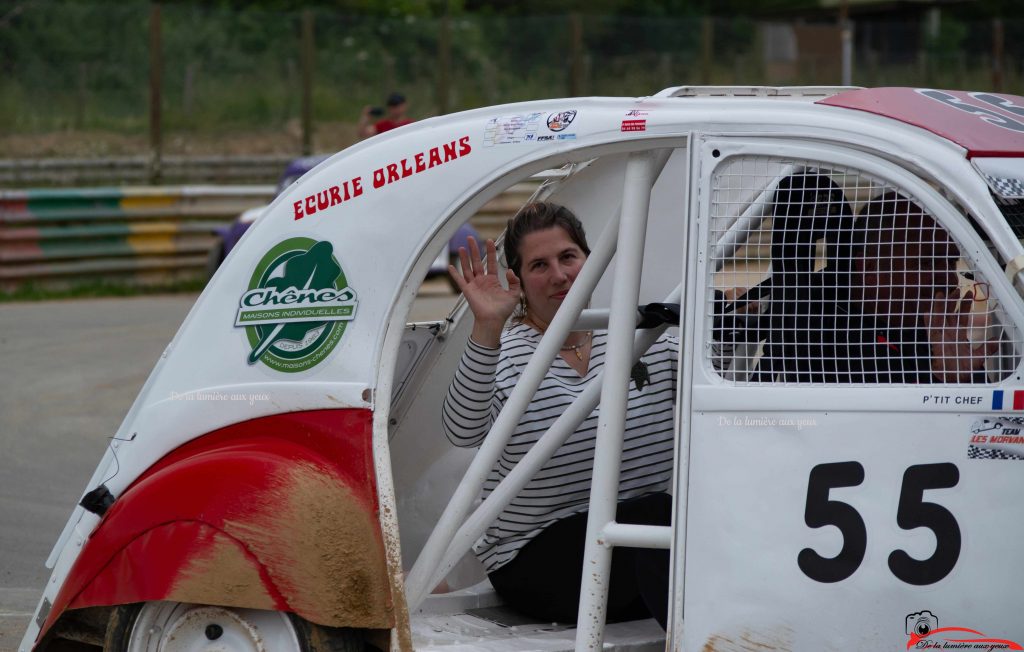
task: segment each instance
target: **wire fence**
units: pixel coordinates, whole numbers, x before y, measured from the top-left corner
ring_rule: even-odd
[[[363,105],[380,104],[387,93],[398,89],[408,97],[412,118],[513,101],[575,95],[646,95],[668,86],[687,84],[770,85],[837,84],[842,81],[842,32],[833,16],[814,21],[758,21],[741,17],[634,18],[569,15],[517,17],[463,15],[435,18],[416,16],[377,17],[342,15],[325,9],[278,12],[249,7],[62,2],[26,3],[0,17],[0,135],[103,131],[123,136],[140,152],[155,156],[195,153],[196,141],[252,140],[237,146],[238,153],[297,154],[303,150],[334,151],[355,141],[355,122]],[[959,21],[932,13],[898,20],[852,21],[852,83],[865,86],[902,85],[1024,92],[1024,21]],[[252,134],[268,134],[258,143]],[[232,153],[225,144],[217,153]]]

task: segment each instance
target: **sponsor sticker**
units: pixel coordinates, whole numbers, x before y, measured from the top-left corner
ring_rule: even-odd
[[[234,326],[244,328],[246,339],[251,349],[247,359],[249,365],[261,363],[276,371],[290,373],[308,370],[323,361],[338,344],[349,321],[356,315],[357,295],[348,284],[343,271],[333,252],[333,246],[330,242],[295,236],[280,243],[264,255],[254,269],[247,290],[240,298]]]
[[[641,132],[646,131],[646,119],[625,119],[621,122],[621,126],[620,128],[621,132]]]
[[[537,140],[537,133],[543,113],[535,112],[536,113],[521,114],[491,118],[485,126],[483,145],[487,147],[499,145],[515,144]]]
[[[577,114],[577,110],[569,110],[567,111],[557,112],[549,115],[546,122],[548,129],[554,132],[559,132],[565,130],[573,121]]]
[[[1006,416],[976,421],[972,423],[968,448],[968,459],[975,459],[1024,460],[1024,417],[1011,417]]]
[[[571,125],[577,114],[577,110],[568,110],[549,114],[545,119],[541,113],[535,113],[491,118],[485,128],[483,143],[485,147],[497,145],[516,144],[526,142],[546,142],[576,140],[578,135],[574,133],[561,133]],[[542,118],[550,133],[538,133]]]

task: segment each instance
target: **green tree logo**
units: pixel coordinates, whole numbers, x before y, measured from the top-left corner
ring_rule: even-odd
[[[341,266],[333,254],[333,245],[329,242],[297,237],[282,241],[265,254],[255,268],[246,291],[240,299],[235,326],[244,328],[251,350],[248,356],[248,364],[260,362],[277,371],[296,372],[307,370],[319,364],[335,347],[340,340],[348,321],[354,319],[357,303],[356,292],[349,287]]]

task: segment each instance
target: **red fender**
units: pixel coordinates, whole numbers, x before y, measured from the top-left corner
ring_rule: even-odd
[[[166,600],[295,612],[310,621],[326,626],[386,629],[393,627],[393,612],[380,527],[372,452],[372,411],[351,409],[281,414],[236,424],[207,434],[174,450],[139,477],[114,503],[93,532],[68,575],[41,630],[41,638],[65,610],[145,601]]]

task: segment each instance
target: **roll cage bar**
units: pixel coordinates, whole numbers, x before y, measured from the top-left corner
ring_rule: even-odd
[[[406,581],[406,594],[410,611],[415,610],[501,512],[597,406],[601,406],[597,429],[593,477],[589,506],[585,558],[593,571],[583,574],[576,649],[581,651],[601,647],[605,622],[612,549],[619,546],[670,549],[673,527],[625,524],[615,522],[628,384],[603,381],[607,378],[628,378],[632,366],[669,326],[665,323],[637,332],[638,318],[637,308],[651,190],[672,152],[671,148],[631,154],[627,160],[621,210],[606,227],[516,385],[423,548]],[[608,344],[604,370],[559,418],[474,512],[470,509],[488,473],[497,460],[570,331],[579,328],[586,303],[617,251],[618,257],[609,310],[583,316],[588,325],[608,326]],[[664,300],[668,303],[680,302],[680,286]]]

